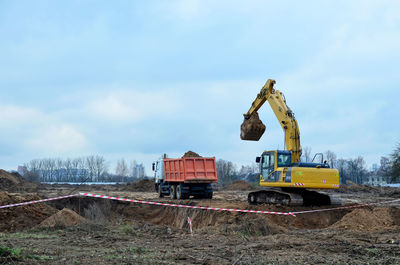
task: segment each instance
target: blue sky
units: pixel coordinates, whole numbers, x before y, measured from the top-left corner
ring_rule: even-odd
[[[148,173],[152,161],[164,153],[178,157],[189,149],[204,155],[230,160],[238,164],[249,164],[264,150],[283,148],[283,132],[267,104],[259,113],[267,127],[267,131],[259,142],[242,142],[239,137],[240,124],[253,99],[268,78],[277,80],[276,88],[284,92],[288,104],[295,113],[300,126],[302,145],[311,147],[313,152],[334,151],[339,157],[348,158],[363,156],[369,165],[379,162],[380,156],[388,155],[400,139],[400,74],[400,5],[398,1],[310,1],[301,3],[297,1],[14,1],[0,1],[0,168],[12,169],[34,158],[53,157],[74,157],[92,154],[102,154],[110,163],[110,170],[114,169],[117,159],[144,161]]]

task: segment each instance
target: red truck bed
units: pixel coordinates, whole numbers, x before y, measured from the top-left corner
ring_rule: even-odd
[[[165,181],[173,182],[196,183],[209,183],[217,181],[217,173],[216,166],[215,157],[208,158],[202,157],[185,157],[177,159],[164,159]]]

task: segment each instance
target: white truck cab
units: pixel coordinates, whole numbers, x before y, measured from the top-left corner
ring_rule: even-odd
[[[155,182],[156,183],[158,184],[164,180],[164,165],[163,160],[161,157],[160,159],[153,163],[154,172]]]

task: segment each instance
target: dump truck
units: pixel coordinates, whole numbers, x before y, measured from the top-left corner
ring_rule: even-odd
[[[313,159],[312,163],[305,163],[300,161],[302,150],[300,143],[300,132],[298,124],[293,111],[287,106],[285,97],[282,92],[274,89],[275,80],[269,79],[253,101],[249,110],[244,116],[244,121],[241,126],[241,131],[240,138],[243,140],[258,141],[265,132],[266,127],[259,118],[257,112],[264,103],[268,102],[280,124],[284,132],[285,138],[285,150],[276,150],[264,151],[260,156],[256,158],[256,162],[260,164],[260,186],[266,188],[259,191],[248,193],[248,202],[251,204],[258,204],[262,203],[273,204],[300,205],[336,205],[340,204],[340,200],[334,196],[321,192],[315,190],[318,189],[339,189],[339,173],[337,169],[332,168],[323,160],[323,156],[320,152],[320,162]]]
[[[215,157],[193,157],[171,158],[167,158],[165,154],[162,158],[153,163],[152,167],[154,172],[155,180],[155,190],[159,193],[159,197],[168,196],[172,199],[186,199],[192,196],[196,198],[205,198],[212,199],[213,193],[212,183],[218,182]]]

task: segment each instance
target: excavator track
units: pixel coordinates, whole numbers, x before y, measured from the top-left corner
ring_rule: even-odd
[[[341,205],[340,199],[334,196],[324,193],[315,191],[311,191],[306,189],[275,189],[271,188],[254,192],[248,193],[248,200],[249,204],[253,205],[262,204],[276,204],[294,206],[312,206],[335,205]]]

